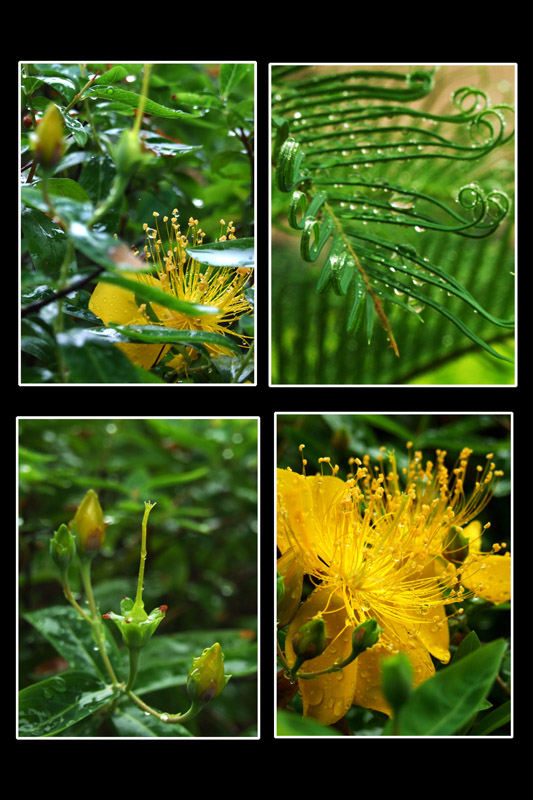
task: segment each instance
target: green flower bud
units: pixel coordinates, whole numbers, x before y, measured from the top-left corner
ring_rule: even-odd
[[[283,594],[279,596],[279,587],[280,581],[278,578],[278,592],[277,611],[278,623],[280,627],[287,625],[293,617],[298,607],[301,600],[304,570],[300,563],[295,557],[292,551],[288,550],[277,562],[277,571],[282,581],[283,589]]]
[[[469,544],[468,540],[463,534],[461,528],[452,525],[448,531],[443,550],[443,555],[449,562],[463,562],[468,554],[469,550]]]
[[[302,625],[292,638],[292,645],[298,661],[303,662],[317,657],[324,651],[327,645],[327,640],[325,624],[322,616],[318,615]]]
[[[150,614],[146,614],[142,605],[135,604],[130,598],[124,597],[121,602],[121,615],[111,612],[103,615],[103,619],[111,619],[117,626],[127,647],[134,650],[140,649],[146,645],[165,616],[167,606],[163,605],[156,608]]]
[[[382,661],[382,667],[381,684],[384,697],[396,716],[401,708],[407,700],[411,691],[413,675],[413,669],[410,660],[406,654],[401,652]]]
[[[98,497],[94,491],[90,489],[77,510],[76,514],[69,527],[74,530],[78,538],[78,547],[80,554],[93,555],[99,551],[104,542],[107,525],[104,521],[103,512],[99,502]]]
[[[277,598],[278,608],[280,602],[282,599],[285,592],[284,581],[284,577],[277,572]]]
[[[50,541],[50,555],[59,568],[62,574],[66,573],[72,559],[75,554],[76,537],[71,533],[66,525],[62,524],[57,531],[54,532],[54,536]]]
[[[54,104],[50,103],[36,130],[31,136],[31,144],[38,162],[45,168],[51,169],[58,164],[63,154],[65,146],[63,131],[63,120],[60,112]]]
[[[375,618],[371,618],[366,620],[358,626],[355,629],[352,635],[352,647],[353,651],[357,657],[368,648],[376,644],[382,631]]]
[[[204,650],[201,656],[194,658],[187,679],[187,691],[193,703],[205,704],[221,694],[231,676],[224,673],[224,656],[219,643],[215,643],[211,647]]]
[[[125,129],[122,133],[114,150],[113,154],[115,165],[119,174],[124,177],[129,177],[139,165],[146,157],[142,150],[138,133],[132,129]]]

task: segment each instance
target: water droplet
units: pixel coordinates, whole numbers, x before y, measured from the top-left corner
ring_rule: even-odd
[[[310,705],[316,705],[320,703],[323,699],[324,693],[322,689],[317,687],[310,690],[308,701]]]

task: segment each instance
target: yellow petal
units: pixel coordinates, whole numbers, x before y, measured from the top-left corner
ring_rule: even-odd
[[[430,653],[444,663],[448,663],[450,658],[449,645],[449,630],[445,605],[431,607],[428,620],[419,624],[416,629],[416,637]],[[420,579],[439,578],[443,572],[452,568],[449,563],[439,558],[432,558],[425,565],[420,574]]]
[[[133,325],[146,324],[146,318],[139,310],[134,293],[108,283],[99,283],[96,287],[89,302],[89,309],[106,324],[113,323],[124,325]],[[168,345],[161,353],[161,345],[129,343],[121,343],[116,346],[122,350],[131,362],[146,369],[150,369],[158,359],[169,349]],[[142,281],[150,285],[159,286],[159,282],[153,276],[128,273],[127,277],[132,280]]]
[[[490,602],[497,604],[509,601],[511,593],[511,558],[509,554],[503,555],[488,554],[484,556],[479,556],[477,560],[467,562],[462,580],[464,586]]]
[[[449,630],[445,605],[438,607],[434,607],[431,611],[432,620],[428,623],[422,624],[417,632],[417,638],[430,653],[444,663],[448,663],[450,659],[449,644]]]
[[[278,546],[283,554],[292,545],[295,536],[302,550],[309,549],[316,552],[320,541],[323,536],[323,529],[326,518],[333,513],[343,514],[339,501],[346,495],[346,484],[334,476],[312,476],[306,477],[290,471],[278,469]]]
[[[331,640],[326,649],[319,657],[303,663],[302,672],[313,672],[329,668],[336,661],[341,661],[348,657],[352,649],[351,641],[353,626],[345,628],[346,620],[346,612],[340,591],[333,594],[330,590],[316,589],[302,605],[293,619],[289,627],[286,640],[286,655],[290,665],[294,663],[295,655],[292,646],[292,636],[303,624],[325,609],[324,618],[328,640]],[[329,725],[341,719],[351,707],[355,688],[356,660],[341,671],[321,676],[311,680],[299,680],[298,684],[302,698],[304,715],[312,717],[325,725]]]
[[[381,688],[381,662],[396,651],[403,651],[408,655],[413,667],[413,686],[415,687],[434,674],[435,670],[429,654],[424,646],[416,644],[416,640],[408,636],[406,629],[400,630],[401,626],[395,625],[393,636],[389,630],[387,636],[395,646],[393,650],[385,646],[381,641],[363,653],[356,659],[357,671],[354,698],[354,705],[379,711],[390,716],[392,712],[383,696]],[[396,639],[399,634],[401,638]]]
[[[89,309],[106,324],[112,322],[118,324],[141,324],[147,320],[139,310],[133,293],[120,287],[104,282],[97,284],[89,302]],[[127,274],[128,279],[140,280],[139,275]]]
[[[462,532],[464,537],[468,540],[469,548],[469,553],[476,553],[480,552],[481,546],[482,526],[480,520],[474,520],[464,528]]]

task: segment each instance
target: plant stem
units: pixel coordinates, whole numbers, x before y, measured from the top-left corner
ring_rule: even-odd
[[[98,75],[99,71],[97,71],[85,85],[78,94],[76,94],[72,101],[65,108],[63,113],[66,114],[72,109],[75,104],[81,100],[85,91],[91,86]]]
[[[99,618],[92,588],[91,577],[91,560],[84,560],[80,562],[80,572],[91,612],[91,623],[93,628],[93,632],[101,656],[113,684],[116,685],[119,683],[112,666],[105,648],[105,644],[102,635],[101,623]]]
[[[145,565],[147,554],[146,544],[147,536],[147,524],[149,515],[151,510],[155,505],[155,503],[145,503],[145,509],[142,524],[142,535],[140,561],[138,579],[138,583],[135,601],[135,605],[142,606],[142,597],[144,574]]]
[[[69,585],[66,579],[64,580],[63,585],[64,594],[66,598],[83,618],[87,622],[92,625],[92,621],[90,618],[76,601],[73,595]]]
[[[170,724],[181,723],[192,719],[202,710],[203,706],[202,704],[197,704],[193,702],[188,710],[182,714],[169,714],[165,712],[159,712],[149,706],[130,690],[126,690],[126,692],[132,701],[136,703],[142,710],[156,717],[161,721]]]
[[[135,649],[130,647],[128,648],[129,656],[129,675],[125,690],[127,693],[132,689],[136,676],[138,669],[140,658],[140,649]]]

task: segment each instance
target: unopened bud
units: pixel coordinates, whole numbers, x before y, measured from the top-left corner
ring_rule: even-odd
[[[187,679],[187,691],[193,703],[206,704],[219,695],[224,689],[231,676],[224,674],[224,656],[219,643],[215,643],[211,647],[204,650],[201,656],[194,658]]]
[[[283,627],[288,624],[293,617],[299,605],[301,599],[304,571],[302,566],[291,550],[289,550],[277,561],[278,583],[277,618],[279,626]],[[280,595],[280,583],[282,591]]]
[[[367,649],[377,643],[379,636],[382,631],[375,618],[370,618],[356,627],[352,635],[352,648],[356,655],[359,655]]]
[[[395,716],[407,700],[411,691],[413,675],[413,669],[410,660],[406,654],[401,652],[382,661],[382,668],[381,683],[383,694],[387,702],[390,706]]]
[[[96,493],[90,488],[77,511],[76,514],[69,527],[77,534],[78,540],[78,548],[81,555],[93,555],[99,551],[105,540],[105,533],[107,525],[104,521],[103,512]]]
[[[463,534],[460,528],[456,526],[451,526],[449,530],[444,544],[443,555],[449,562],[463,562],[468,554],[469,550],[469,544],[468,540]]]
[[[300,662],[315,658],[321,654],[325,649],[327,645],[327,640],[325,624],[323,619],[319,614],[302,625],[292,638],[292,644],[294,651]]]
[[[50,555],[59,568],[62,574],[66,573],[70,563],[75,553],[75,536],[71,533],[66,525],[62,524],[57,531],[54,532],[54,536],[50,541]]]
[[[44,115],[40,121],[37,129],[31,136],[31,143],[37,160],[44,168],[53,168],[58,164],[63,154],[65,145],[63,127],[63,120],[60,112],[54,103],[50,103]]]
[[[115,165],[119,174],[125,177],[129,177],[135,170],[145,157],[143,153],[138,133],[132,129],[125,129],[121,134],[113,153]]]

